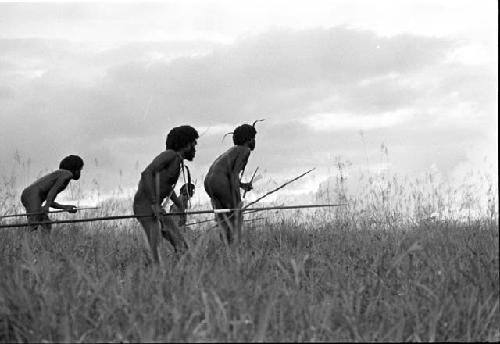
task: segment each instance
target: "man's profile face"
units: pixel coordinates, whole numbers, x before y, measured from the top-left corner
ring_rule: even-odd
[[[256,145],[255,138],[253,138],[249,143],[248,147],[249,147],[252,152],[255,148],[255,143]]]
[[[189,149],[185,152],[184,156],[186,160],[191,161],[194,159],[196,153],[196,149],[197,141],[195,140],[189,144]]]
[[[81,170],[74,170],[76,171],[72,171],[73,177],[73,178],[71,179],[76,180],[80,179]]]

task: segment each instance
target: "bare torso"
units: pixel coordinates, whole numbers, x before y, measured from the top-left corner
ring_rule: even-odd
[[[156,170],[159,174],[160,181],[159,186],[159,202],[170,195],[177,181],[180,174],[180,166],[182,159],[179,154],[171,150],[166,150],[153,159],[153,160],[141,174],[141,180],[139,181],[138,190],[136,196],[137,199],[142,199],[149,202],[150,198],[148,194],[148,189],[146,185],[145,176],[149,175],[149,171],[153,177]]]
[[[229,177],[234,171],[235,163],[239,157],[243,157],[245,164],[242,166],[246,165],[246,161],[250,153],[250,149],[248,147],[240,146],[233,146],[225,152],[218,157],[213,163],[209,169],[207,176],[219,175],[223,175]],[[237,174],[241,171],[236,171]]]
[[[57,193],[61,192],[66,188],[70,181],[73,176],[71,172],[67,170],[59,169],[40,178],[23,190],[23,196],[38,196],[41,202],[45,201],[50,190],[55,186],[57,187]]]

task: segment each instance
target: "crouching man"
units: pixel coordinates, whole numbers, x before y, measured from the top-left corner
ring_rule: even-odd
[[[174,190],[182,168],[184,158],[191,162],[195,156],[198,133],[192,126],[183,125],[172,129],[166,137],[166,150],[155,157],[142,173],[137,192],[134,198],[133,209],[135,215],[139,215],[138,219],[145,231],[154,263],[159,264],[158,246],[160,234],[171,243],[176,253],[184,253],[187,249],[187,245],[177,224],[167,216],[161,205],[165,198],[172,200],[179,210],[185,211],[185,207],[178,198]]]

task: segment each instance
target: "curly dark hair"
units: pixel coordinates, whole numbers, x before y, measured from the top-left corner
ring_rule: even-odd
[[[62,159],[59,165],[59,169],[62,169],[72,171],[80,170],[83,168],[84,164],[83,160],[78,156],[76,155],[69,155]]]
[[[198,132],[192,127],[188,125],[182,125],[184,126],[175,127],[171,129],[166,138],[166,149],[171,149],[176,151],[184,147],[191,142],[199,138]]]
[[[233,141],[235,145],[242,145],[246,142],[254,138],[257,132],[253,125],[246,124],[242,124],[235,129],[233,133]]]

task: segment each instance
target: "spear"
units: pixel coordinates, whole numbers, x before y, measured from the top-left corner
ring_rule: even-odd
[[[256,174],[259,168],[260,167],[257,167],[254,172],[249,183],[251,184],[254,180]],[[244,199],[247,192],[247,190],[245,190],[243,194],[243,197]]]
[[[20,217],[24,216],[37,215],[44,214],[44,212],[31,212],[33,213],[14,214],[8,215],[4,215],[0,216],[0,218]],[[79,208],[74,209],[78,211],[83,210],[95,209],[99,209],[99,207],[79,207]],[[49,211],[46,213],[56,213],[67,212],[67,210],[62,209],[58,210]]]
[[[200,224],[208,222],[215,221],[215,219],[208,219],[206,220],[195,222],[188,223],[183,226],[190,226],[198,224]],[[259,218],[255,218],[242,220],[245,222],[254,221],[260,220],[265,218],[261,217]]]
[[[316,169],[314,168],[311,169],[296,177],[288,181],[274,189],[268,192],[254,201],[250,203],[244,207],[240,209],[235,209],[238,211],[244,211],[250,206],[258,202],[264,198],[277,191],[283,188],[293,182],[301,178]],[[233,217],[235,213],[233,213],[228,216],[228,219]],[[217,214],[217,210],[223,210],[221,209],[215,209],[215,210]],[[214,228],[218,226],[216,225],[215,224]],[[249,210],[254,210],[252,209],[248,209]]]
[[[301,178],[307,174],[311,172],[317,168],[313,168],[296,177],[288,181],[276,188],[268,192],[262,196],[258,198],[254,201],[250,203],[241,209],[243,211],[249,207],[250,206],[258,202],[264,198],[277,191],[283,188],[293,182]]]
[[[238,209],[215,209],[194,211],[182,212],[172,212],[160,214],[163,216],[192,215],[203,214],[207,214],[230,213],[237,210],[242,211],[256,212],[260,211],[294,209],[314,208],[327,207],[334,207],[346,205],[347,204],[315,204],[311,205],[302,205],[280,206],[273,206],[253,208]],[[0,225],[0,228],[27,227],[43,224],[53,224],[76,223],[113,220],[121,220],[125,219],[155,217],[151,213],[146,215],[121,215],[98,217],[93,218],[73,219],[50,221],[26,223],[16,223]]]

